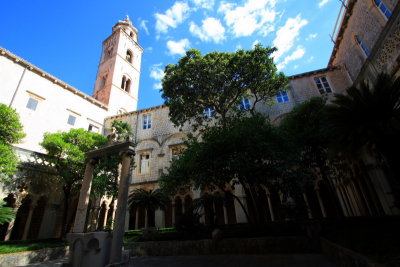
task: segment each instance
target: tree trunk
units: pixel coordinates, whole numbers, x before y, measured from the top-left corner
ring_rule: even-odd
[[[64,205],[62,213],[63,214],[62,217],[61,221],[62,225],[61,232],[61,238],[65,238],[67,229],[67,224],[69,205],[69,199],[71,192],[71,185],[65,185],[67,186],[63,186],[64,198]]]

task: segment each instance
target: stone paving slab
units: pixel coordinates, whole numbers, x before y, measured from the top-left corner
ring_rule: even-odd
[[[316,266],[321,267],[334,267],[336,265],[327,260],[322,254],[274,254],[272,255],[210,255],[188,256],[160,256],[138,257],[132,257],[129,266],[140,267],[206,267],[226,266],[235,267],[290,267],[294,266],[305,267],[312,267]]]

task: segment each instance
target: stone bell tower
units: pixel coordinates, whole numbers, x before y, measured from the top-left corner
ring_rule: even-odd
[[[96,99],[108,105],[109,114],[113,115],[137,110],[139,79],[140,75],[141,57],[143,48],[138,45],[138,32],[127,15],[125,19],[119,21],[112,29],[112,33],[102,44],[103,48],[97,74],[93,96]]]

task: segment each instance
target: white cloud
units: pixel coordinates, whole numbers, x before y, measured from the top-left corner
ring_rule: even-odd
[[[174,55],[176,54],[181,55],[185,54],[186,50],[189,48],[190,44],[189,40],[185,38],[186,39],[181,39],[181,40],[176,42],[171,40],[170,39],[167,43],[167,48],[169,49],[169,53],[170,55]]]
[[[145,49],[148,53],[149,52],[153,51],[153,47],[148,47]]]
[[[153,88],[154,90],[158,90],[162,89],[162,83],[161,82],[159,83],[155,83],[153,84]]]
[[[156,21],[156,29],[157,33],[167,33],[169,27],[174,28],[175,28],[187,18],[189,14],[190,10],[189,5],[185,2],[177,2],[179,1],[175,2],[173,6],[165,12],[165,14],[156,13],[155,15]]]
[[[158,63],[160,64],[153,64],[150,68],[150,77],[155,80],[156,80],[156,83],[153,84],[153,89],[157,89],[158,90],[162,88],[162,85],[161,80],[164,76],[164,70],[161,68],[162,64],[163,63]]]
[[[139,23],[139,27],[145,31],[146,35],[149,35],[149,31],[147,25],[145,24],[149,21],[145,20],[141,20],[140,25]]]
[[[319,34],[315,33],[313,34],[309,34],[306,39],[308,41],[316,38],[318,35]]]
[[[307,63],[309,63],[313,62],[314,58],[314,56],[310,56],[307,60]]]
[[[276,33],[276,37],[273,42],[273,44],[278,50],[273,55],[276,61],[285,53],[289,51],[293,47],[295,40],[299,34],[302,27],[304,27],[309,22],[306,20],[301,18],[300,14],[294,18],[290,18],[286,21],[285,25],[280,28]]]
[[[190,25],[189,31],[195,36],[196,36],[202,40],[208,42],[208,41],[212,41],[216,43],[219,43],[225,39],[225,29],[221,23],[220,20],[212,17],[208,17],[208,18],[202,21],[202,25],[201,27],[197,26],[194,22],[191,22]]]
[[[252,43],[251,48],[253,49],[256,45],[261,43],[260,40],[256,40]]]
[[[226,24],[230,27],[230,31],[234,33],[235,37],[248,36],[252,34],[257,31],[262,35],[265,36],[271,31],[272,24],[275,20],[276,15],[277,13],[274,8],[276,1],[274,0],[248,0],[241,6],[239,6],[235,3],[221,2],[218,12],[224,13],[224,19]]]
[[[322,0],[322,1],[318,3],[318,5],[320,8],[324,6],[324,5],[328,3],[329,0]]]
[[[284,60],[277,65],[277,69],[280,70],[286,67],[287,64],[292,61],[302,58],[305,54],[305,50],[303,47],[299,46],[298,46],[296,50],[290,55],[286,57],[285,58]]]
[[[199,7],[207,9],[212,9],[214,5],[215,1],[213,0],[192,0],[193,4],[197,7]]]

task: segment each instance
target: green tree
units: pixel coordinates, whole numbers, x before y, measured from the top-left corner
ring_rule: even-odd
[[[258,207],[258,193],[261,185],[274,186],[279,178],[285,175],[288,167],[286,144],[275,127],[271,125],[265,117],[257,114],[250,117],[229,117],[224,124],[208,128],[203,133],[201,140],[191,137],[186,143],[187,148],[178,158],[172,161],[167,173],[163,174],[160,179],[161,187],[172,196],[180,190],[187,190],[191,188],[210,189],[210,191],[217,189],[234,198],[241,205],[249,220],[248,211],[238,197],[229,190],[238,184],[242,185],[245,190],[249,200],[254,207]],[[255,209],[255,222],[260,223],[261,219],[257,209]]]
[[[328,130],[326,122],[326,99],[321,97],[315,97],[298,105],[283,118],[279,126],[282,134],[285,135],[293,158],[293,166],[291,175],[287,177],[290,180],[282,180],[283,186],[289,187],[286,189],[291,191],[291,196],[295,197],[300,201],[302,198],[301,194],[314,188],[315,182],[317,177],[321,175],[322,181],[330,190],[332,188],[330,176],[338,171],[346,172],[346,169],[340,160],[329,155],[329,143],[332,138],[336,138]],[[333,202],[332,206],[336,208],[336,214],[340,212],[336,196],[333,192],[329,191],[330,195],[329,197]]]
[[[138,208],[142,208],[146,209],[148,226],[153,228],[155,225],[155,218],[154,216],[155,210],[160,209],[158,208],[164,209],[168,202],[168,197],[159,189],[151,190],[139,189],[135,189],[130,196],[129,194],[128,202],[130,206],[132,205]]]
[[[69,204],[70,198],[73,193],[77,193],[80,187],[80,183],[84,176],[85,164],[85,153],[97,147],[99,147],[107,143],[107,138],[99,134],[86,131],[82,129],[72,129],[68,132],[54,133],[45,133],[41,145],[47,152],[50,157],[45,158],[55,167],[58,173],[59,184],[62,186],[64,197],[63,221],[62,234],[65,234],[67,226],[67,214],[69,210]],[[101,169],[96,169],[98,173],[105,175],[110,179],[115,179],[115,173],[108,175],[109,173]],[[99,178],[95,173],[95,180]]]
[[[347,89],[345,94],[336,94],[334,99],[327,109],[327,118],[329,122],[330,129],[335,137],[332,144],[337,151],[349,157],[359,157],[365,150],[373,156],[379,161],[387,163],[394,170],[399,174],[398,153],[400,146],[400,79],[394,80],[387,74],[381,74],[372,88],[366,81],[361,83],[357,86],[353,86]]]
[[[116,120],[114,120],[111,126],[116,128],[116,131],[118,135],[118,139],[120,140],[124,140],[133,134],[130,126],[128,123],[122,121]]]
[[[225,120],[228,114],[239,110],[239,104],[244,98],[251,99],[251,106],[249,110],[253,114],[256,104],[262,101],[268,101],[287,85],[287,79],[282,73],[278,73],[270,55],[277,49],[257,45],[253,50],[239,50],[234,53],[224,52],[213,52],[204,56],[197,50],[191,49],[179,61],[176,65],[170,64],[165,67],[165,75],[162,81],[162,96],[170,110],[170,117],[173,123],[181,126],[188,121],[196,127],[204,124],[212,119],[204,115],[204,111],[208,108],[214,109],[214,118]]]
[[[14,220],[15,215],[15,211],[10,207],[6,207],[5,205],[7,204],[2,200],[0,200],[0,225],[5,224],[3,223],[10,222],[13,218]]]
[[[3,104],[0,104],[0,168],[0,178],[4,178],[5,176],[13,174],[17,169],[18,159],[14,153],[12,145],[13,144],[20,142],[25,135],[23,132],[23,127],[19,120],[19,117],[15,110]]]
[[[397,206],[400,202],[400,167],[398,154],[400,150],[400,78],[395,80],[390,76],[386,74],[380,74],[372,88],[369,83],[362,82],[347,89],[345,94],[336,94],[334,99],[327,109],[327,119],[329,123],[329,129],[335,138],[332,141],[332,147],[337,152],[351,161],[362,160],[363,154],[368,154],[375,159],[378,166],[384,166],[383,168],[386,172],[397,200]]]

